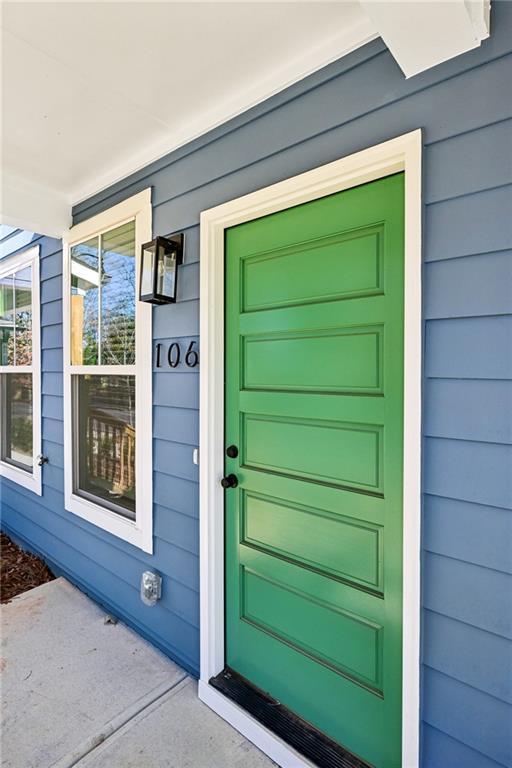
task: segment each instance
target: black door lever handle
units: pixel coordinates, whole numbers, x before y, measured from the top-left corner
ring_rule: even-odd
[[[238,477],[234,474],[230,474],[221,479],[221,484],[224,489],[233,488],[238,487]]]

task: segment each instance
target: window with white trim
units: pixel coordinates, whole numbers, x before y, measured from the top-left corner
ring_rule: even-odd
[[[152,552],[152,485],[151,306],[137,301],[140,245],[151,239],[151,195],[148,189],[71,229],[64,241],[64,373],[65,421],[65,485],[66,509],[117,536],[148,552]]]
[[[41,446],[40,339],[39,264],[39,245],[0,261],[0,474],[41,496],[41,469],[39,462]]]

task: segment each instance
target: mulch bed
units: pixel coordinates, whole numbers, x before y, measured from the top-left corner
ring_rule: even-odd
[[[38,557],[19,548],[3,531],[0,535],[0,603],[7,603],[15,597],[35,587],[50,581],[55,577],[45,563]]]

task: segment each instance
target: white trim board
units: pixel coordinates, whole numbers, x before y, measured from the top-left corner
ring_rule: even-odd
[[[152,305],[137,301],[138,295],[141,245],[152,238],[152,220],[151,189],[148,188],[70,229],[63,239],[63,366],[64,388],[64,469],[65,509],[151,554],[153,549],[152,426]],[[135,365],[102,365],[96,366],[70,365],[70,250],[71,246],[132,219],[135,219],[136,360]],[[119,514],[74,493],[73,486],[72,407],[71,377],[75,374],[95,374],[110,375],[136,375],[135,409],[136,441],[135,453],[136,503],[136,518],[133,522]]]
[[[402,768],[417,768],[419,755],[420,617],[420,536],[421,514],[420,481],[421,457],[421,377],[422,367],[421,306],[421,221],[422,217],[421,176],[422,137],[420,129],[205,211],[201,215],[200,304],[200,331],[202,364],[200,376],[200,581],[201,673],[198,696],[280,765],[298,768],[309,764],[279,738],[209,685],[208,681],[224,668],[224,495],[220,482],[224,468],[224,233],[226,228],[402,171],[405,175],[404,423],[403,554],[403,671],[402,720]]]
[[[41,424],[42,395],[41,390],[41,316],[40,293],[40,246],[36,245],[0,261],[0,277],[30,266],[31,270],[32,338],[32,363],[28,366],[0,366],[0,373],[19,373],[26,372],[32,374],[32,429],[33,445],[32,472],[17,467],[5,461],[0,461],[0,476],[10,480],[40,496],[42,495],[42,472],[39,463],[42,443]]]

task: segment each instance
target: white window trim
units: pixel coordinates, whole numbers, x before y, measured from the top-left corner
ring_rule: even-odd
[[[63,237],[63,363],[64,385],[64,467],[65,509],[148,553],[153,553],[152,427],[152,305],[138,301],[141,244],[152,239],[152,226],[151,189],[148,188],[97,215],[71,228]],[[73,492],[72,407],[72,373],[94,373],[94,366],[72,366],[70,359],[70,250],[73,245],[84,241],[103,231],[111,229],[131,219],[135,219],[136,299],[136,405],[135,428],[136,432],[135,467],[136,488],[135,521],[129,520],[97,503],[85,499]],[[126,366],[111,366],[113,374],[122,374]],[[102,372],[108,367],[101,366]]]
[[[421,459],[421,382],[422,360],[421,303],[421,166],[422,144],[421,130],[417,130],[205,211],[201,216],[200,303],[200,333],[202,354],[200,380],[200,578],[201,673],[198,696],[283,768],[305,768],[311,764],[245,711],[209,684],[209,680],[221,672],[225,664],[224,633],[224,494],[220,484],[224,468],[224,234],[226,228],[402,171],[405,175],[404,415],[403,558],[403,673],[402,709],[402,768],[417,768],[419,759],[420,687],[420,537],[421,515],[420,477]]]
[[[26,372],[32,374],[32,401],[33,437],[33,459],[31,472],[18,468],[7,462],[0,460],[0,476],[10,480],[18,484],[40,496],[42,495],[42,473],[39,464],[39,457],[41,453],[41,358],[40,287],[39,274],[40,246],[36,245],[22,252],[6,258],[0,262],[0,277],[30,266],[32,271],[32,364],[28,366],[0,366],[0,373]]]

